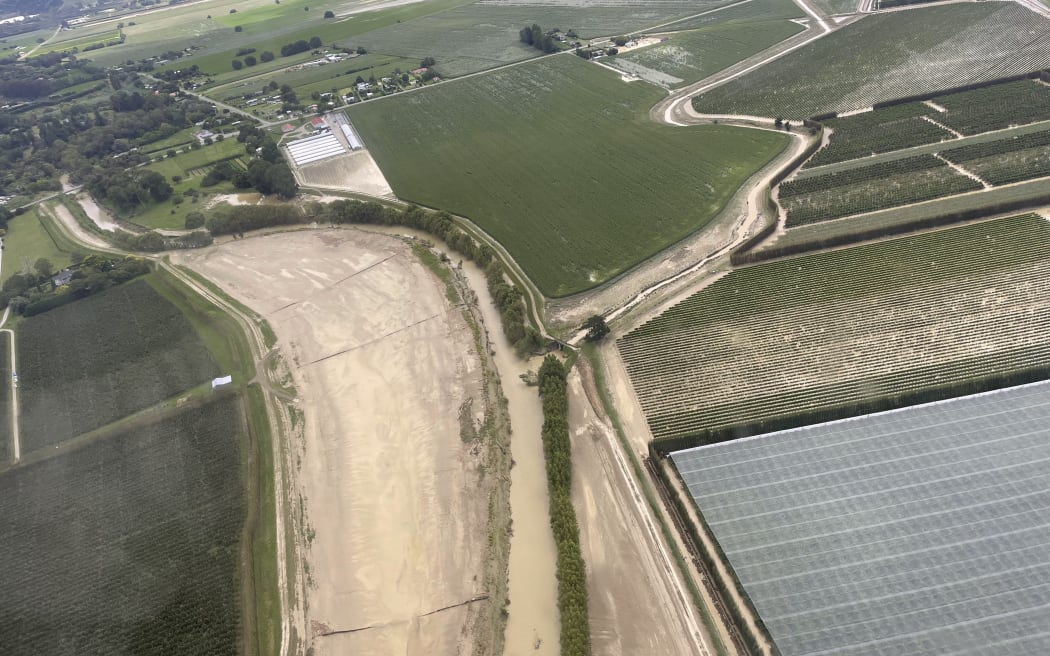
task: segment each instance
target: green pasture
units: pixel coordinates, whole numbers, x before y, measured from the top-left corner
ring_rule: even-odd
[[[419,17],[464,4],[466,0],[436,0],[432,2],[421,2],[333,19],[323,19],[324,8],[310,3],[310,11],[306,12],[299,8],[295,14],[298,19],[278,18],[242,25],[242,32],[237,32],[214,18],[204,26],[211,38],[190,41],[201,49],[164,67],[177,70],[196,63],[204,73],[220,76],[221,83],[227,83],[316,58],[309,52],[290,57],[280,57],[281,46],[300,40],[309,40],[315,36],[320,38],[325,46],[336,45],[355,48],[361,45],[358,35],[388,26],[400,27]],[[248,47],[256,48],[255,57],[266,51],[273,52],[276,57],[273,62],[245,68],[236,72],[232,71],[231,61],[237,57],[237,50]]]
[[[569,54],[464,80],[443,83],[424,92],[406,94],[349,108],[348,113],[399,197],[466,216],[502,243],[546,296],[566,296],[599,285],[704,226],[714,218],[741,184],[785,147],[788,137],[778,133],[720,126],[677,128],[653,124],[646,113],[663,93],[649,85],[625,84],[615,75]]]
[[[33,56],[38,56],[54,52],[63,52],[75,49],[82,51],[86,47],[109,42],[120,41],[120,31],[115,28],[111,28],[96,34],[87,35],[73,39],[65,40],[53,40],[43,45],[35,52]],[[89,51],[86,55],[90,55],[94,51]]]
[[[718,24],[724,24],[740,22],[773,21],[795,18],[803,18],[807,16],[792,0],[756,0],[738,1],[710,7],[702,7],[700,12],[696,15],[661,26],[660,31],[682,31],[703,28]]]
[[[12,218],[8,223],[6,234],[3,238],[3,256],[0,277],[5,280],[15,273],[20,273],[27,263],[31,272],[34,263],[41,257],[50,261],[56,270],[70,265],[70,253],[60,248],[42,223],[34,207],[22,215]]]
[[[693,100],[695,108],[704,113],[736,113],[797,119],[827,112],[861,109],[882,101],[922,94],[1046,68],[1050,63],[1050,22],[1026,9],[1012,3],[953,3],[874,15],[844,27],[738,79],[711,90]]]
[[[184,148],[172,158],[166,157],[150,164],[146,167],[170,178],[173,175],[189,176],[194,171],[223,160],[245,155],[245,146],[234,138],[230,137],[196,149]]]

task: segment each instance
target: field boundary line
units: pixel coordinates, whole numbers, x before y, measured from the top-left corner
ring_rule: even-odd
[[[983,189],[989,189],[993,186],[975,173],[965,168],[965,167],[950,160],[941,153],[934,153],[934,157],[940,160],[950,167],[958,173],[967,177],[982,185]]]

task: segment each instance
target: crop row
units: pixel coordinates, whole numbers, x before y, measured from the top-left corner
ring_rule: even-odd
[[[924,388],[1023,369],[1050,356],[1050,336],[1043,330],[1050,316],[1050,225],[1039,216],[1026,215],[835,251],[794,258],[736,270],[621,339],[618,345],[655,437],[685,435],[744,420],[763,420],[790,413],[854,403],[870,398],[909,394]]]
[[[185,317],[175,306],[155,292],[145,280],[139,279],[25,320],[18,329],[18,349],[21,415],[20,420],[23,453],[53,445],[115,421],[219,375],[219,369]]]
[[[953,138],[952,134],[923,117],[936,111],[920,103],[911,103],[843,118],[824,121],[825,125],[833,130],[829,144],[818,152],[807,163],[807,167],[815,167],[940,141]],[[909,110],[906,116],[899,115],[901,109]]]
[[[978,159],[994,155],[1003,154],[1032,148],[1050,146],[1050,130],[1040,131],[1002,139],[942,150],[940,154],[954,162],[960,162]]]
[[[240,633],[239,584],[240,539],[245,507],[240,471],[240,406],[234,396],[224,396],[149,426],[132,429],[0,475],[0,494],[6,499],[18,498],[18,503],[0,504],[0,583],[6,599],[0,606],[0,641],[6,654],[181,654],[233,656],[238,653]]]
[[[937,120],[965,134],[969,135],[1050,119],[1050,87],[1034,80],[1023,80],[1015,82],[1000,84],[969,91],[935,97],[933,102],[945,108],[946,112],[934,115]]]
[[[981,185],[974,180],[957,172],[938,160],[934,160],[940,163],[939,167],[898,173],[845,186],[830,187],[807,194],[793,196],[781,201],[787,214],[786,227],[792,227],[890,208],[980,189]],[[817,183],[826,176],[820,176],[802,181],[808,183]]]
[[[862,109],[883,102],[922,95],[1044,69],[1050,65],[1050,34],[1046,33],[1044,19],[1025,8],[1011,3],[973,3],[918,8],[903,12],[887,12],[850,24],[745,76],[711,90],[693,100],[697,110],[704,113],[779,116],[795,119],[826,113]]]
[[[944,166],[942,161],[931,155],[918,155],[918,156],[900,159],[818,176],[784,182],[779,189],[779,197],[783,199],[829,189],[885,178],[896,175],[932,169]]]
[[[1043,147],[1038,147],[992,156],[966,162],[965,167],[989,183],[995,185],[1001,185],[1050,176],[1050,149]]]

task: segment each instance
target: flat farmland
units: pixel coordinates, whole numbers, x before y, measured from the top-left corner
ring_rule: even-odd
[[[693,436],[705,430],[747,421],[763,421],[808,410],[848,408],[858,403],[988,375],[1011,373],[1045,362],[1050,353],[1050,222],[1037,215],[1023,215],[840,250],[786,259],[734,271],[623,337],[618,346],[655,438]]]
[[[72,654],[191,654],[232,656],[240,652],[241,622],[239,577],[240,545],[245,505],[240,469],[241,409],[235,397],[226,396],[160,421],[95,441],[78,448],[0,473],[0,495],[11,501],[0,506],[0,584],[4,591],[4,603],[0,604],[0,641],[7,655]]]
[[[1040,70],[1050,65],[1050,21],[1014,3],[961,3],[869,16],[734,81],[699,96],[693,102],[698,111],[708,113],[736,113],[796,119],[831,111],[841,112],[869,107],[877,102]]]
[[[398,197],[467,216],[503,244],[546,296],[564,296],[598,285],[700,228],[714,218],[744,181],[785,147],[788,137],[777,133],[719,126],[676,128],[650,123],[647,112],[663,93],[650,85],[625,85],[614,74],[570,55],[564,55],[349,109],[348,113]]]
[[[700,12],[726,2],[692,2],[676,0],[665,2],[596,2],[563,3],[483,1],[431,14],[403,24],[393,25],[361,35],[355,40],[371,51],[419,60],[430,55],[437,60],[437,68],[444,76],[458,76],[533,57],[539,54],[537,50],[521,43],[518,34],[520,28],[536,23],[547,29],[558,27],[563,30],[573,29],[584,39],[640,30],[650,25]]]
[[[708,22],[695,29],[661,35],[663,42],[606,59],[605,63],[638,75],[644,79],[652,80],[645,74],[649,69],[678,80],[668,85],[674,87],[700,80],[794,35],[802,31],[804,27],[788,19],[802,14],[795,4],[779,0],[753,0],[747,4],[707,14]],[[675,24],[667,27],[679,29],[679,25]]]
[[[19,324],[17,343],[19,366],[22,453],[54,445],[143,409],[219,375],[219,369],[185,317],[170,303],[140,279],[30,318]]]

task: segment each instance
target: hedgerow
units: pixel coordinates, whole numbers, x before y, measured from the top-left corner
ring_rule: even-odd
[[[571,499],[572,466],[567,414],[568,408],[566,373],[562,364],[554,355],[547,355],[539,371],[539,388],[543,406],[544,420],[542,435],[550,499],[550,521],[556,545],[556,575],[558,583],[558,604],[560,619],[560,642],[562,656],[586,656],[590,654],[588,600],[585,567],[580,548],[578,523]]]

